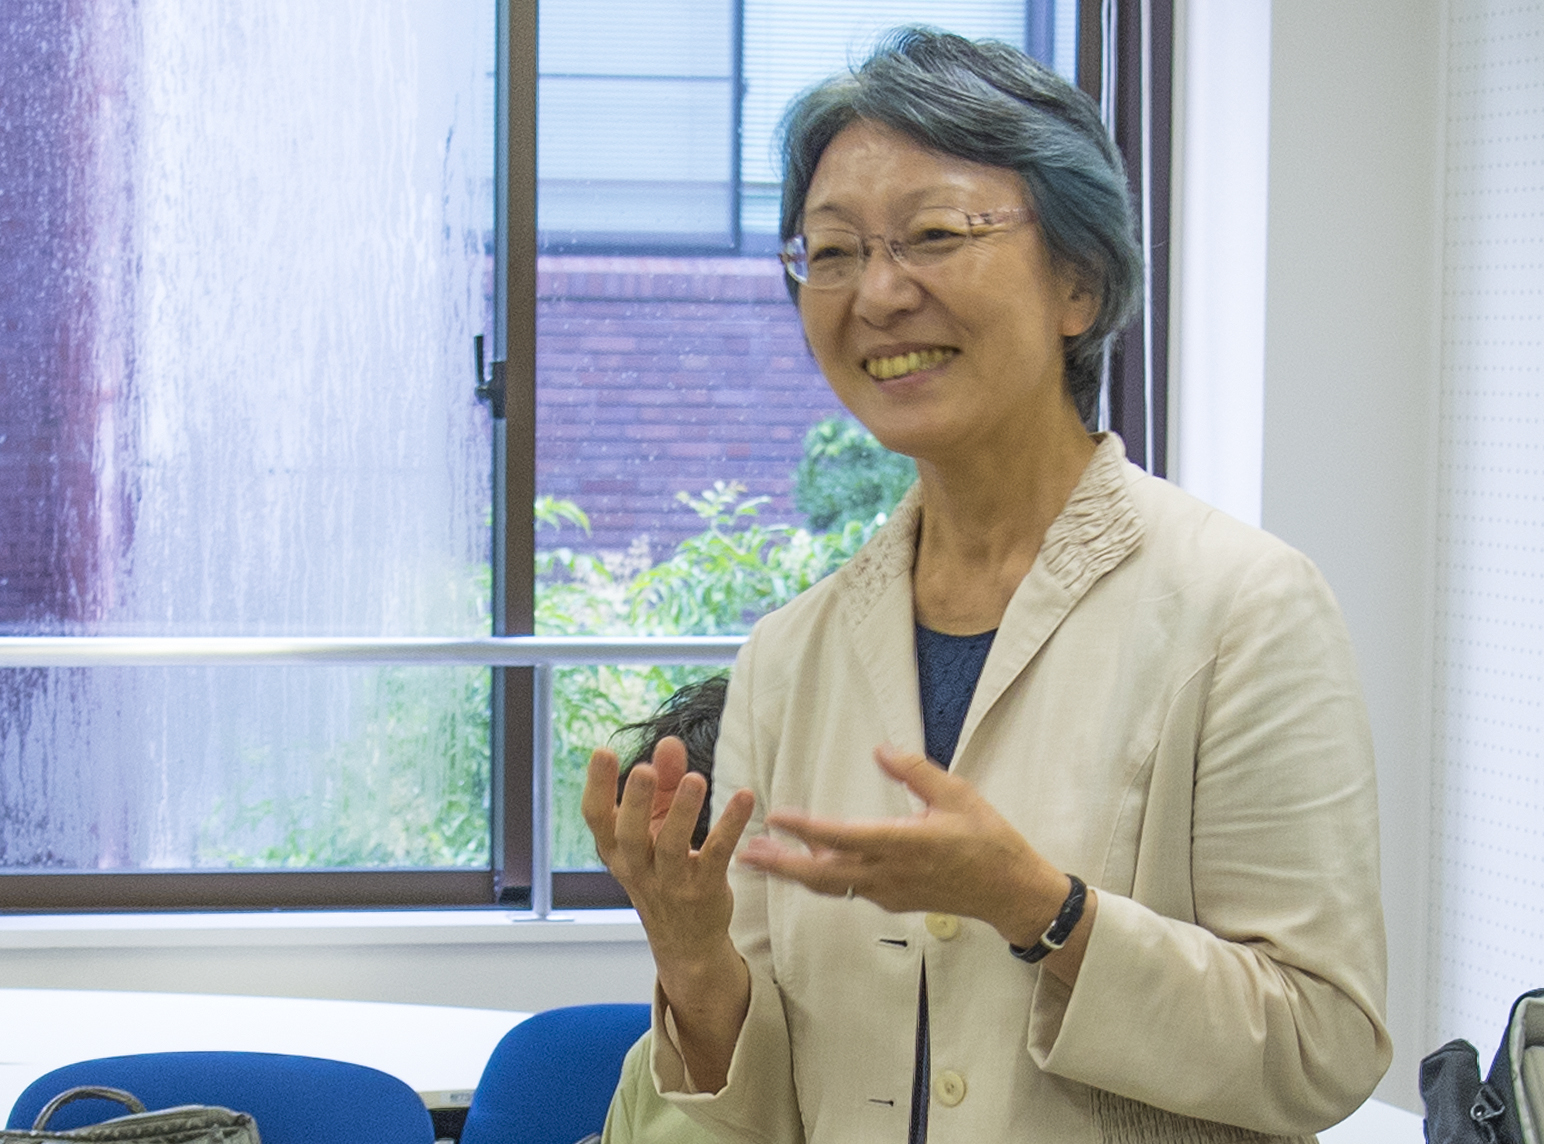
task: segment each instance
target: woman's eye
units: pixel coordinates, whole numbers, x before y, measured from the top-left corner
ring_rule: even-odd
[[[851,245],[837,242],[819,242],[811,244],[808,257],[809,262],[831,262],[853,257],[855,252]]]
[[[922,247],[962,242],[967,236],[959,230],[943,226],[930,226],[914,231],[907,244],[916,247]]]

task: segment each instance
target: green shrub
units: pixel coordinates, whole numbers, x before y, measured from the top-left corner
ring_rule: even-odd
[[[768,497],[744,498],[745,488],[738,484],[719,482],[696,498],[680,492],[678,499],[692,507],[706,524],[704,531],[681,542],[672,557],[637,574],[628,586],[629,630],[643,635],[713,635],[746,633],[757,618],[779,607],[844,563],[873,532],[874,520],[852,521],[829,533],[815,533],[786,524],[761,525],[755,518]]]
[[[915,464],[908,458],[885,449],[861,424],[847,417],[832,416],[813,425],[803,440],[804,455],[795,472],[794,502],[797,508],[807,516],[810,529],[817,532],[835,529],[854,521],[867,522],[879,514],[889,514],[916,478]]]
[[[850,558],[878,526],[874,519],[850,521],[838,529],[820,534],[785,524],[762,524],[756,519],[767,497],[748,497],[740,484],[719,482],[696,497],[678,494],[704,521],[703,531],[682,541],[669,559],[638,571],[638,556],[615,566],[565,547],[542,550],[538,556],[537,629],[540,634],[654,635],[667,636],[744,633],[758,617],[784,604]],[[678,687],[723,669],[716,667],[607,667],[567,668],[554,673],[553,748],[553,866],[557,869],[598,867],[593,844],[579,814],[579,798],[590,753],[624,725],[647,717]],[[578,509],[561,517],[550,511],[546,519],[585,527]]]

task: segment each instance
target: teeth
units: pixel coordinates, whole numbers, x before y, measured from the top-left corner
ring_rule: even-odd
[[[867,359],[864,363],[865,371],[878,380],[889,380],[921,370],[935,367],[955,355],[956,350],[945,348],[933,348],[882,358]]]

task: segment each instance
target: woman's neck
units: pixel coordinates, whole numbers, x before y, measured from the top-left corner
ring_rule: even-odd
[[[1034,563],[1050,525],[1061,512],[1096,449],[1094,441],[1079,430],[1003,453],[977,452],[947,463],[918,459],[922,498],[922,519],[912,586],[918,622],[948,634],[970,634],[996,628],[1013,594]]]

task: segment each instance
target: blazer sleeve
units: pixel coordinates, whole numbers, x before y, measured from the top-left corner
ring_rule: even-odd
[[[1189,871],[1194,918],[1164,916],[1142,901],[1100,891],[1096,919],[1076,984],[1070,991],[1050,974],[1041,973],[1032,1006],[1029,1050],[1040,1068],[1177,1113],[1283,1135],[1316,1131],[1343,1119],[1369,1095],[1392,1058],[1385,1022],[1386,956],[1379,882],[1376,791],[1371,739],[1349,639],[1329,588],[1306,558],[1281,545],[1252,562],[1225,613],[1197,733],[1183,746],[1193,779]]]
[[[689,1078],[658,989],[654,1006],[653,1071],[660,1092],[697,1122],[727,1135],[728,1139],[775,1144],[794,1144],[804,1138],[794,1086],[789,1035],[780,994],[773,975],[765,877],[739,865],[732,861],[728,877],[735,897],[731,935],[751,974],[751,1002],[733,1054],[725,1086],[714,1094],[698,1093]],[[758,752],[753,702],[757,640],[754,632],[737,657],[726,698],[714,759],[714,819],[732,793],[748,786],[756,794],[754,813],[742,836],[742,842],[763,832],[769,785],[760,763],[765,761],[765,752]]]

